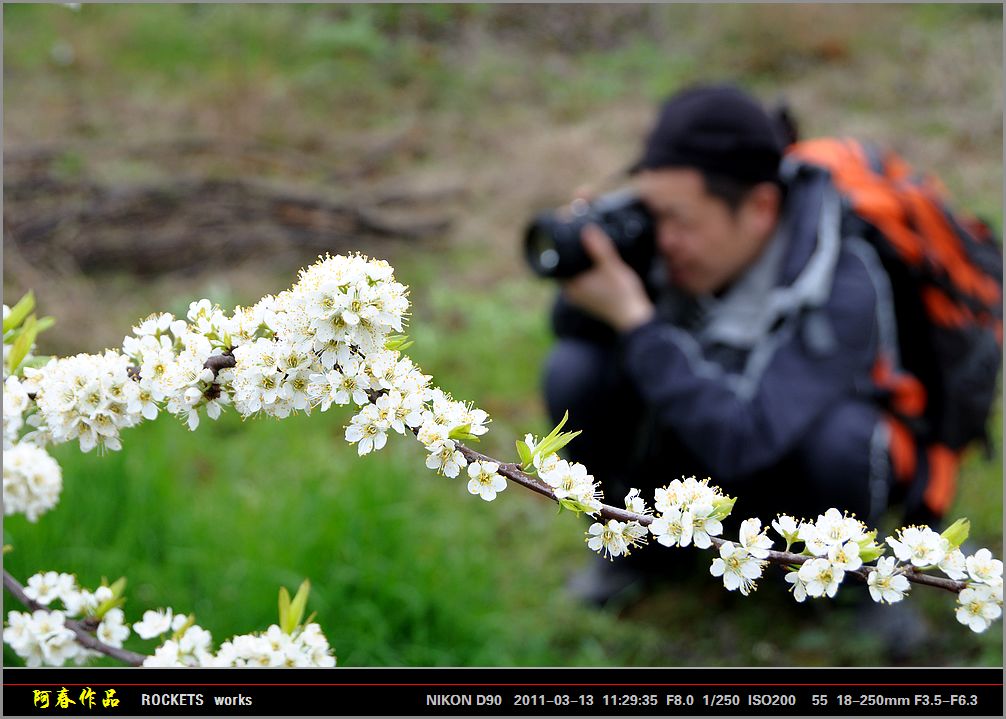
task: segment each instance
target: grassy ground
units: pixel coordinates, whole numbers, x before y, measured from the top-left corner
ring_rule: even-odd
[[[338,6],[97,6],[75,13],[60,7],[4,6],[4,143],[10,150],[57,143],[64,151],[63,171],[123,184],[194,173],[207,177],[257,175],[324,188],[338,198],[389,185],[463,190],[444,204],[455,220],[443,239],[420,246],[381,244],[359,249],[389,257],[412,289],[414,357],[442,386],[490,411],[495,423],[481,448],[509,460],[515,435],[544,429],[537,373],[550,342],[544,313],[552,289],[527,277],[515,245],[522,223],[530,211],[560,201],[575,185],[611,174],[631,159],[657,99],[684,82],[720,77],[738,78],[768,100],[784,90],[804,121],[805,134],[847,132],[891,142],[924,168],[937,170],[961,201],[1002,224],[1002,77],[987,66],[1002,55],[1000,7],[638,6],[634,7]],[[242,422],[231,414],[191,435],[170,417],[128,432],[124,451],[103,457],[58,449],[66,481],[61,505],[34,526],[17,516],[6,520],[3,540],[16,546],[4,565],[21,578],[43,567],[76,572],[84,583],[127,575],[131,615],[164,604],[193,611],[218,640],[274,621],[276,590],[311,578],[311,604],[345,666],[596,665],[884,665],[891,662],[873,633],[861,630],[851,600],[809,608],[794,605],[777,581],[766,580],[757,595],[742,601],[705,576],[679,578],[620,612],[596,612],[574,606],[561,590],[568,574],[591,559],[582,545],[582,523],[513,486],[491,505],[470,497],[462,484],[425,471],[418,446],[404,441],[361,461],[340,437],[347,415]],[[41,273],[4,256],[5,302],[34,285],[44,311],[60,318],[42,350],[63,353],[114,347],[136,317],[206,295],[232,306],[284,288],[309,258],[251,258],[239,267],[152,278]],[[978,638],[953,621],[951,597],[920,590],[913,599],[931,630],[929,642],[898,662],[931,665],[1002,665],[1002,624]],[[975,541],[1002,556],[1002,462],[998,444],[994,461],[968,463],[954,514],[971,517]],[[409,152],[391,155],[374,178],[333,184],[327,170],[351,165],[377,138],[404,130],[416,138]],[[115,152],[121,146],[181,136],[215,137],[221,152],[189,164]],[[296,170],[253,167],[230,147],[250,141],[316,160]]]

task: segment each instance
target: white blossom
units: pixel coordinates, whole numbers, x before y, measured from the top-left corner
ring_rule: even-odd
[[[713,576],[722,577],[725,588],[730,591],[739,590],[742,595],[747,596],[756,586],[754,580],[761,577],[764,563],[755,558],[746,548],[728,541],[721,544],[719,550],[720,556],[714,559],[709,570]]]
[[[144,639],[150,639],[160,635],[168,631],[171,627],[173,615],[173,610],[169,608],[162,610],[148,610],[144,612],[142,620],[133,624],[133,629],[137,635]]]
[[[129,627],[124,622],[124,612],[119,608],[115,607],[106,611],[96,631],[97,638],[105,644],[114,647],[121,648],[123,643],[130,633]]]
[[[1001,616],[1002,592],[1001,584],[997,592],[994,587],[984,584],[975,584],[967,587],[958,594],[958,608],[956,612],[956,617],[959,622],[967,626],[976,633],[984,632],[992,622]]]
[[[691,543],[693,528],[691,511],[684,510],[677,506],[672,506],[665,512],[657,516],[649,526],[649,531],[656,536],[657,542],[665,546],[687,546]]]
[[[875,602],[892,604],[901,601],[908,592],[910,588],[909,580],[897,570],[895,557],[882,557],[877,560],[876,568],[869,573],[867,581],[870,595]]]
[[[613,519],[604,524],[597,522],[593,523],[586,533],[586,541],[589,548],[594,551],[611,558],[626,554],[628,549],[624,539],[625,524]]]
[[[170,639],[157,647],[153,655],[147,657],[143,662],[143,666],[148,667],[184,667],[185,665],[179,660],[179,649],[177,641]],[[133,629],[137,629],[136,624]]]
[[[425,448],[430,452],[425,463],[428,468],[433,469],[446,476],[452,478],[457,477],[461,469],[467,465],[467,461],[461,452],[455,448],[454,440],[444,439],[437,441]]]
[[[827,596],[834,597],[840,584],[844,577],[844,571],[831,563],[828,559],[816,558],[805,562],[800,568],[798,573],[800,579],[804,584],[808,596],[815,597]]]
[[[793,593],[794,599],[798,602],[804,602],[808,595],[805,581],[801,578],[798,570],[789,571],[785,576],[785,580],[792,585],[789,590]]]
[[[586,467],[579,463],[570,463],[565,460],[558,460],[551,464],[551,468],[539,470],[539,477],[552,488],[553,492],[558,500],[583,494],[585,490],[592,490],[595,484],[593,476],[587,473]]]
[[[629,555],[632,548],[646,544],[648,536],[648,530],[637,521],[632,520],[625,523],[622,533],[622,540],[625,547],[624,554]]]
[[[26,597],[47,606],[56,600],[62,600],[66,595],[76,592],[76,581],[73,575],[50,571],[42,573],[38,573],[30,577],[27,582],[24,590]]]
[[[494,462],[485,462],[479,461],[469,464],[467,469],[470,479],[467,486],[469,493],[480,496],[484,501],[491,501],[495,499],[498,492],[503,491],[507,485],[506,480],[498,473],[499,465]]]
[[[44,513],[57,505],[62,488],[62,472],[57,462],[42,448],[23,442],[3,451],[3,489],[4,515],[10,515],[23,512],[29,521],[34,522]]]
[[[713,505],[722,495],[719,488],[709,486],[708,479],[699,481],[693,476],[682,479],[674,479],[666,487],[655,489],[655,507],[658,512],[666,512],[673,505],[688,507],[698,504]]]
[[[994,558],[988,549],[982,548],[973,555],[966,558],[965,562],[968,574],[974,582],[991,585],[1002,584],[1003,561]]]
[[[943,560],[939,564],[939,569],[952,579],[959,581],[967,577],[966,559],[962,552],[958,549],[953,549],[947,553]]]
[[[358,454],[361,456],[383,448],[387,441],[387,433],[390,423],[381,417],[379,408],[373,404],[369,404],[351,419],[351,424],[346,428],[345,437],[348,442],[357,444]]]
[[[887,537],[886,542],[892,549],[896,557],[902,561],[909,561],[916,567],[923,567],[939,565],[945,558],[947,549],[947,543],[941,536],[929,527],[910,526],[897,531],[898,539]]]
[[[796,539],[799,529],[796,519],[789,515],[784,514],[780,514],[777,518],[771,522],[772,528],[784,539],[789,543]]]
[[[840,545],[836,544],[831,546],[828,551],[828,559],[834,567],[843,571],[853,571],[859,569],[862,565],[862,560],[860,557],[860,546],[855,542],[850,540]]]
[[[24,424],[23,416],[29,405],[29,399],[28,394],[18,377],[12,376],[6,378],[3,385],[3,424],[4,450],[10,449],[17,439],[18,435]]]
[[[801,522],[798,529],[797,538],[805,543],[806,549],[816,556],[826,556],[832,547],[842,545],[850,541],[857,542],[866,538],[867,534],[865,525],[854,517],[842,514],[836,508],[830,508],[814,522]]]
[[[640,490],[636,488],[630,488],[629,493],[625,496],[624,501],[626,509],[637,514],[651,514],[652,510],[647,506],[644,498],[640,496]]]
[[[695,546],[703,549],[712,546],[711,537],[716,536],[722,533],[722,523],[714,516],[715,510],[711,504],[699,503],[693,505],[691,509],[693,530],[692,535],[692,540]]]
[[[770,555],[768,553],[772,546],[772,541],[762,529],[760,519],[756,518],[750,518],[743,521],[740,526],[739,533],[739,540],[742,547],[752,556],[758,559],[764,559]]]

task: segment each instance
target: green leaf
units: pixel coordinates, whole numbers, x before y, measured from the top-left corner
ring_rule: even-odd
[[[547,441],[554,439],[558,436],[562,428],[568,420],[568,410],[566,410],[562,419],[558,424],[542,441],[539,445],[539,447]]]
[[[385,344],[385,348],[394,351],[403,351],[412,346],[414,342],[409,340],[408,335],[389,335],[386,339]]]
[[[2,554],[5,555],[13,551],[13,546],[9,544],[4,544],[2,548]]]
[[[35,305],[35,298],[32,290],[29,290],[15,305],[11,310],[8,316],[3,322],[3,330],[4,334],[13,329],[17,328],[33,310]]]
[[[729,516],[736,501],[736,497],[723,496],[713,500],[712,504],[714,509],[713,517],[719,520],[721,520]]]
[[[121,577],[109,587],[112,590],[113,596],[117,598],[122,596],[127,583],[126,577]]]
[[[290,605],[290,614],[288,618],[291,626],[287,633],[291,634],[296,627],[299,626],[304,614],[308,597],[310,590],[310,581],[305,579],[299,588]]]
[[[557,500],[557,502],[561,508],[565,508],[571,510],[578,516],[581,514],[594,512],[594,509],[569,497]]]
[[[24,358],[26,357],[33,343],[37,333],[35,316],[31,314],[25,322],[22,331],[14,342],[9,358],[10,362],[9,370],[11,374],[14,374]]]
[[[185,632],[195,623],[195,614],[189,614],[184,624],[176,631],[172,635],[172,640],[177,641],[184,636]]]
[[[38,335],[52,327],[55,323],[55,319],[50,316],[46,316],[37,320],[36,331]]]
[[[288,629],[289,623],[288,619],[290,612],[290,598],[288,590],[282,586],[279,591],[279,624],[285,633],[289,634],[292,628]]]
[[[863,547],[861,545],[860,552],[860,559],[865,563],[873,562],[884,554],[885,550],[884,546],[875,543],[871,543]]]
[[[52,360],[52,356],[33,356],[22,362],[21,367],[22,369],[27,368],[39,369],[47,364]]]
[[[949,542],[950,550],[958,549],[967,538],[970,530],[970,521],[966,518],[961,518],[957,520],[941,533],[941,536]]]
[[[470,423],[453,428],[449,433],[449,439],[456,440],[464,440],[474,438],[470,431],[471,429],[471,423]]]
[[[556,453],[563,448],[573,439],[582,433],[582,429],[578,431],[562,433],[554,437],[548,437],[539,444],[535,453],[545,457],[550,455]]]
[[[107,612],[114,608],[123,606],[125,603],[125,599],[121,597],[107,600],[99,605],[93,615],[99,619],[104,617]]]
[[[107,612],[113,608],[119,607],[125,604],[125,600],[123,594],[127,581],[125,577],[121,577],[109,586],[106,577],[103,577],[101,586],[108,586],[113,594],[111,598],[101,603],[94,612],[94,616],[100,619],[104,617]]]
[[[516,440],[516,447],[521,464],[521,468],[525,471],[533,467],[533,459],[530,447],[522,440]]]

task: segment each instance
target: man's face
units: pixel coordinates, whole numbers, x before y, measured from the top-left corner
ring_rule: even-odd
[[[757,258],[773,232],[779,202],[765,202],[765,190],[753,192],[734,213],[723,200],[707,194],[704,179],[698,170],[684,168],[642,171],[636,179],[636,185],[642,200],[655,218],[657,235],[656,244],[672,283],[685,292],[695,295],[718,292],[734,280]]]

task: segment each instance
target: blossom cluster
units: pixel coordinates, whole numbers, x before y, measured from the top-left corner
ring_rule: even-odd
[[[28,612],[10,611],[2,638],[28,666],[61,666],[71,659],[79,665],[101,654],[80,644],[74,631],[66,622],[73,618],[98,620],[95,637],[108,647],[121,648],[131,632],[112,587],[102,586],[92,592],[81,588],[72,574],[50,571],[34,575],[28,579],[24,592],[27,597],[46,608]],[[275,625],[261,633],[235,636],[224,643],[213,653],[211,633],[194,623],[194,616],[174,612],[170,608],[165,610],[147,610],[141,620],[132,624],[132,632],[142,639],[155,639],[172,632],[144,662],[144,666],[207,667],[252,666],[298,667],[335,667],[336,660],[327,639],[316,622],[296,627],[288,634]]]
[[[454,478],[468,465],[457,443],[487,433],[488,414],[430,384],[430,379],[401,350],[404,339],[391,333],[403,331],[408,309],[407,288],[395,281],[389,263],[356,255],[325,257],[302,271],[294,287],[229,314],[206,299],[191,303],[184,320],[167,313],[153,314],[134,326],[119,350],[52,359],[41,368],[23,367],[24,380],[12,375],[4,385],[4,427],[5,451],[25,442],[36,446],[78,440],[81,451],[121,449],[120,431],[166,411],[179,417],[194,431],[202,413],[215,420],[229,404],[244,418],[261,414],[280,418],[349,404],[358,410],[346,426],[345,437],[362,456],[384,448],[390,433],[415,435],[427,451],[427,467]],[[469,481],[469,490],[488,501],[506,486],[504,477],[483,467],[468,476],[479,483],[477,491]],[[15,498],[7,507],[36,516],[54,504],[59,492],[50,490],[32,502]],[[18,439],[25,424],[35,429]]]
[[[855,517],[831,508],[811,522],[780,514],[769,526],[784,540],[787,553],[795,543],[802,543],[802,563],[792,564],[785,578],[796,601],[803,602],[809,597],[834,597],[847,574],[854,572],[866,577],[871,598],[878,603],[900,602],[910,590],[909,573],[937,569],[950,579],[966,583],[957,598],[956,619],[976,632],[981,632],[1002,615],[1002,563],[984,548],[967,557],[959,548],[967,533],[965,519],[957,522],[941,535],[928,527],[903,527],[879,545],[876,541],[877,534]],[[740,522],[737,542],[721,540],[722,520],[732,512],[733,500],[707,481],[690,477],[675,480],[654,492],[655,515],[635,488],[625,498],[626,509],[649,522],[649,531],[662,546],[717,546],[719,556],[713,559],[709,573],[722,579],[726,589],[748,595],[755,587],[773,550],[773,541],[757,517]],[[620,521],[610,518],[606,523],[594,522],[586,534],[587,547],[610,558],[628,554],[632,546],[645,542],[646,531],[638,520]],[[895,556],[883,556],[886,544]],[[773,561],[788,561],[777,554]]]
[[[24,415],[28,408],[30,400],[19,378],[15,376],[5,377],[3,391],[3,426],[4,450],[10,449],[16,441],[24,423]]]
[[[544,457],[540,454],[534,454],[533,463],[538,475],[551,489],[556,498],[561,501],[566,500],[585,511],[592,513],[600,509],[602,494],[598,483],[583,464],[560,459],[557,454],[552,453]],[[615,556],[628,553],[627,549],[635,542],[625,541],[620,551],[610,552],[618,546],[604,548]],[[534,438],[528,435],[524,442],[532,443]]]
[[[995,620],[1001,616],[1003,597],[1002,561],[994,558],[988,549],[983,548],[967,557],[946,538],[928,527],[911,526],[897,531],[897,538],[887,537],[886,542],[892,549],[897,559],[919,569],[938,568],[951,579],[966,582],[965,588],[958,593],[956,619],[976,632],[982,632]]]
[[[300,273],[298,282],[289,290],[228,314],[205,298],[190,304],[184,320],[168,313],[154,313],[133,327],[120,349],[48,360],[14,351],[6,331],[4,346],[4,512],[25,514],[31,522],[58,502],[62,481],[59,465],[42,449],[46,444],[76,441],[83,452],[121,449],[120,431],[168,411],[196,430],[202,414],[214,420],[230,405],[243,417],[262,414],[279,418],[349,404],[357,408],[344,433],[361,456],[384,448],[390,432],[415,435],[428,451],[427,467],[454,478],[468,465],[457,443],[487,433],[488,414],[470,404],[455,401],[403,354],[406,338],[391,333],[403,331],[408,309],[407,289],[394,280],[392,268],[386,262],[355,256],[324,257]],[[277,636],[278,628],[231,639],[212,655],[209,633],[177,614],[163,630],[173,632],[148,662],[155,665],[274,666],[334,666],[335,661],[318,625],[311,624]],[[60,664],[70,658],[85,660],[92,654],[77,644],[63,621],[88,608],[66,595],[64,610],[11,614],[5,637],[29,663]],[[468,468],[468,491],[490,502],[507,486],[496,462],[477,462]],[[122,616],[118,609],[105,611],[99,634]],[[159,625],[150,616],[135,627],[144,638]],[[5,320],[12,311],[4,305]]]
[[[62,487],[62,473],[59,464],[43,449],[29,443],[21,443],[4,450],[3,461],[3,495],[5,515],[20,513],[24,514],[30,522],[36,522],[39,516],[54,507],[58,502]]]
[[[840,513],[837,509],[831,508],[812,522],[796,520],[784,514],[771,523],[773,527],[787,542],[787,547],[795,541],[804,542],[804,553],[813,557],[786,575],[786,581],[794,585],[790,588],[798,603],[809,597],[834,597],[847,572],[857,570],[863,565],[862,553],[876,549],[874,540],[876,533],[869,533],[865,525],[853,516]]]
[[[732,500],[724,495],[718,487],[710,486],[708,480],[697,480],[694,476],[682,479],[674,479],[667,486],[655,489],[654,504],[657,514],[649,529],[658,543],[670,547],[677,546],[684,547],[692,544],[699,548],[709,548],[712,543],[711,538],[720,535],[723,530],[721,521],[730,511]]]
[[[134,631],[143,639],[158,638],[167,633],[172,632],[142,664],[147,667],[335,667],[336,659],[326,638],[317,623],[310,623],[287,634],[277,625],[272,625],[264,632],[236,636],[222,643],[215,654],[212,650],[212,634],[195,623],[193,617],[175,613],[168,608],[163,610],[147,610],[141,621],[133,624]]]
[[[596,552],[611,558],[630,554],[631,548],[645,543],[648,531],[636,521],[622,522],[611,518],[607,523],[596,522],[591,525],[586,533],[588,547]]]
[[[536,474],[547,486],[560,505],[596,517],[601,511],[603,494],[598,483],[583,464],[561,459],[554,449],[560,448],[576,434],[558,435],[564,421],[547,437],[540,440],[529,433],[517,447],[531,459],[525,469]],[[610,559],[629,555],[633,548],[645,544],[648,537],[647,530],[637,520],[623,522],[610,518],[607,523],[593,522],[585,533],[587,546],[592,550]],[[646,512],[645,503],[639,495],[639,491],[634,489],[625,497],[626,507],[631,511]]]
[[[911,588],[907,573],[937,569],[950,579],[965,582],[965,587],[958,593],[956,619],[974,631],[982,632],[1002,613],[1002,562],[994,558],[988,549],[983,548],[967,557],[949,535],[950,531],[940,534],[929,527],[911,526],[902,528],[886,538],[885,543],[893,551],[893,556],[881,556],[886,550],[875,542],[876,532],[868,532],[866,526],[854,517],[842,514],[836,509],[830,509],[814,522],[800,522],[784,514],[771,524],[789,545],[795,541],[804,542],[804,554],[813,557],[786,575],[795,599],[803,602],[807,597],[834,596],[847,572],[859,570],[868,561],[876,558],[876,565],[866,574],[870,597],[878,603],[894,603],[903,600]]]
[[[28,422],[37,428],[36,442],[43,440],[59,443],[78,440],[81,451],[88,452],[100,445],[105,449],[117,450],[121,448],[120,430],[136,425],[142,420],[139,387],[130,377],[130,359],[117,351],[107,350],[101,355],[79,354],[68,358],[54,359],[41,369],[26,368],[24,386],[27,392],[34,395],[38,412],[30,416]]]
[[[41,605],[52,607],[56,601],[62,603],[62,608],[38,609],[33,612],[12,611],[8,613],[7,625],[3,632],[3,639],[29,667],[46,665],[59,667],[71,659],[80,664],[100,654],[79,644],[73,630],[66,625],[66,619],[77,617],[94,617],[100,619],[96,632],[97,638],[110,647],[120,647],[130,632],[125,624],[122,610],[116,607],[105,607],[113,598],[113,590],[106,586],[97,587],[93,592],[80,587],[73,575],[51,571],[31,576],[25,588],[25,596]]]

